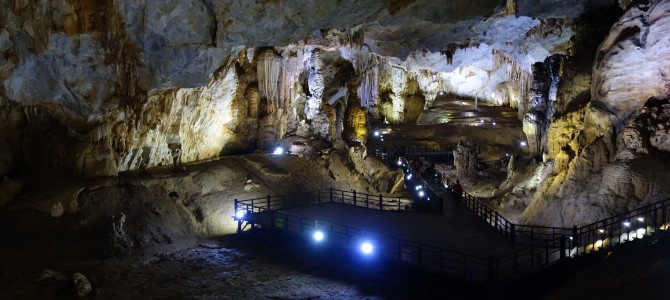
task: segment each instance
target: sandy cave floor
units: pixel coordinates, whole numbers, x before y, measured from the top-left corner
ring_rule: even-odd
[[[393,298],[383,288],[376,286],[374,281],[363,281],[355,274],[344,274],[332,268],[324,272],[317,263],[291,258],[281,249],[269,249],[267,245],[237,243],[233,236],[203,240],[181,240],[169,245],[155,247],[122,259],[83,261],[50,265],[42,269],[17,271],[5,270],[0,274],[1,299],[61,299],[72,298],[75,293],[71,282],[72,274],[76,272],[84,274],[91,282],[94,291],[88,297],[94,299],[380,299]],[[45,276],[45,269],[56,271],[58,276]]]

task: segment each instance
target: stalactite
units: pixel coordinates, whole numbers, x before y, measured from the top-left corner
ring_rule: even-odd
[[[364,30],[363,25],[357,25],[346,30],[346,34],[340,39],[340,43],[347,46],[352,49],[356,48],[359,49],[364,45]]]
[[[277,89],[278,91],[278,84],[281,68],[281,61],[279,56],[275,54],[273,50],[269,49],[259,54],[259,59],[257,67],[257,72],[259,87],[261,94],[267,101],[266,110],[267,108],[267,113],[273,113],[279,106]]]
[[[302,70],[302,65],[304,57],[304,50],[301,48],[297,48],[290,51],[282,57],[281,72],[279,79],[279,107],[288,107],[298,95],[298,88],[296,84],[299,80],[299,76]]]
[[[493,70],[497,70],[506,67],[507,65],[511,66],[507,70],[507,75],[510,81],[518,86],[519,94],[518,102],[512,101],[514,99],[510,99],[510,106],[518,109],[520,119],[523,119],[523,116],[527,110],[527,102],[529,96],[533,78],[532,73],[526,70],[509,56],[505,53],[497,49],[492,49],[493,61]]]

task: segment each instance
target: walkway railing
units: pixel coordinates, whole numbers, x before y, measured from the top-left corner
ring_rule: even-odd
[[[461,198],[464,205],[471,210],[484,221],[502,234],[511,241],[523,245],[532,245],[539,241],[556,240],[563,236],[572,236],[574,232],[573,228],[568,228],[528,225],[523,225],[512,223],[479,199],[465,192],[464,191]],[[438,195],[441,193],[451,193],[449,188],[453,183],[445,175],[438,173],[431,174],[425,179],[421,178],[411,167],[409,162],[402,156],[387,155],[386,152],[375,150],[374,152],[377,157],[386,163],[389,167],[394,168],[400,167],[406,175],[412,174],[412,180],[419,181],[429,188],[432,194]],[[421,153],[419,152],[413,152],[405,150],[408,153]]]
[[[480,200],[466,193],[462,194],[463,204],[491,226],[514,242],[530,246],[525,249],[497,257],[481,257],[375,233],[344,225],[325,222],[277,211],[281,209],[317,203],[339,203],[380,210],[406,211],[407,205],[414,205],[416,201],[410,198],[388,197],[381,195],[360,194],[356,192],[329,189],[302,193],[298,196],[268,196],[261,198],[242,200],[235,199],[235,211],[238,228],[245,217],[237,214],[243,212],[253,215],[254,221],[266,227],[298,236],[310,235],[316,230],[324,230],[329,242],[338,248],[355,249],[362,240],[374,240],[380,257],[458,278],[463,278],[479,283],[496,284],[526,275],[571,257],[611,247],[617,244],[636,239],[670,227],[670,199],[665,200],[580,227],[566,228],[514,224],[493,210]],[[446,188],[442,181],[442,176],[431,176],[433,185],[421,180],[436,194],[447,192],[451,182],[445,178]],[[433,189],[444,189],[439,192]]]
[[[668,199],[580,227],[569,228],[531,225],[524,225],[512,223],[479,199],[463,191],[462,198],[463,204],[488,224],[498,231],[511,241],[518,244],[535,246],[542,243],[559,241],[568,238],[566,244],[571,250],[568,256],[573,256],[610,247],[617,244],[652,234],[659,230],[666,230],[670,225],[670,199]],[[432,184],[425,184],[433,193],[437,194],[450,192],[449,188],[453,183],[442,174],[436,173],[429,176],[425,181],[409,168],[402,168],[406,174],[412,173],[416,180]],[[389,167],[398,167],[396,161],[402,161],[401,168],[410,163],[402,157],[390,157],[382,155],[383,160]],[[379,158],[381,151],[375,151]]]
[[[269,195],[262,197],[251,199],[240,200],[234,199],[234,211],[235,215],[250,213],[254,213],[305,206],[314,204],[329,203],[337,203],[378,210],[391,211],[407,211],[418,210],[426,206],[425,204],[412,198],[389,196],[381,194],[376,195],[364,193],[360,193],[355,190],[348,191],[333,189],[320,189],[322,190],[307,191],[299,194],[281,195]]]
[[[353,193],[337,190],[316,190],[317,201],[304,201],[284,196],[269,196],[260,198],[235,201],[236,211],[245,211],[249,214],[235,219],[240,223],[246,220],[273,230],[279,230],[288,234],[309,239],[316,231],[320,231],[324,239],[330,246],[356,251],[364,240],[374,243],[376,257],[416,267],[456,278],[460,278],[483,284],[495,284],[516,278],[553,264],[569,255],[572,244],[564,237],[555,240],[543,241],[534,245],[527,249],[498,257],[482,257],[381,234],[360,229],[355,227],[327,222],[283,212],[279,210],[295,203],[331,203],[339,203],[352,204],[354,200]],[[356,200],[357,205],[374,209],[386,208],[383,197],[380,207],[375,200],[375,205],[369,206],[363,201]],[[398,210],[396,205],[392,210]]]

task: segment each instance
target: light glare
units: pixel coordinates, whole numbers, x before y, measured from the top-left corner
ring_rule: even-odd
[[[241,211],[237,211],[236,216],[237,219],[241,219],[244,218],[245,214],[246,216],[246,211],[240,210]]]
[[[324,238],[324,233],[321,231],[315,231],[313,235],[314,240],[318,242],[323,240]]]
[[[284,149],[282,147],[278,146],[278,148],[277,146],[273,152],[273,154],[277,155],[281,155],[284,154]]]
[[[363,253],[366,254],[371,254],[373,250],[374,249],[372,244],[368,242],[363,242],[365,243],[362,243],[360,248]]]

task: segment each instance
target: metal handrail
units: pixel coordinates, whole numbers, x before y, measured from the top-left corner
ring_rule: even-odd
[[[314,204],[329,203],[337,203],[378,210],[391,211],[407,211],[411,210],[415,203],[414,198],[404,197],[389,196],[381,194],[376,195],[365,193],[360,193],[355,190],[346,191],[331,188],[304,192],[300,194],[282,195],[268,195],[264,197],[240,200],[235,199],[234,210],[236,216],[239,210],[248,213],[257,213],[271,210],[292,208]]]

